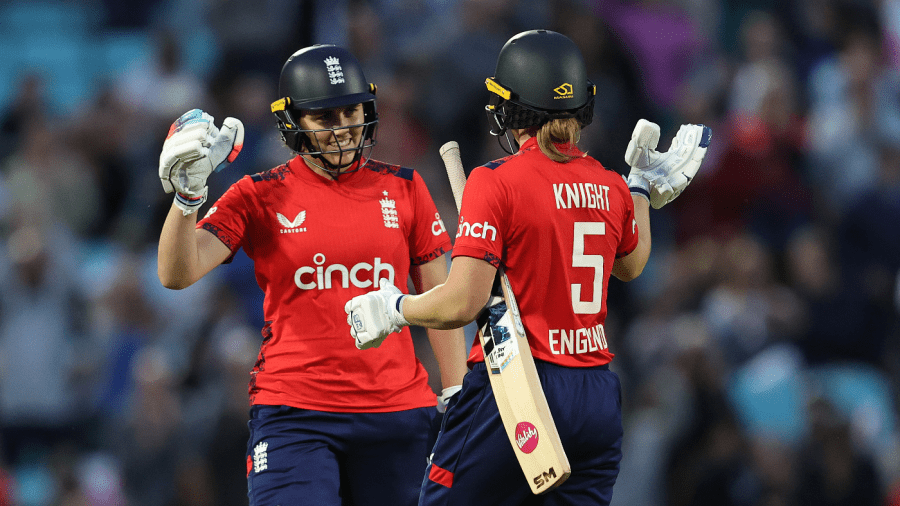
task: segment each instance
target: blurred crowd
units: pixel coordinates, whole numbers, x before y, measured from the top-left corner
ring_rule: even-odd
[[[349,47],[378,88],[379,127],[374,158],[416,169],[427,181],[451,236],[458,218],[437,148],[456,139],[467,168],[504,156],[483,112],[496,55],[510,35],[542,27],[566,34],[580,45],[598,91],[594,121],[584,132],[581,146],[609,169],[625,174],[624,150],[637,119],[646,118],[661,125],[663,151],[682,122],[710,125],[714,138],[701,171],[681,198],[652,215],[654,250],[643,276],[632,283],[610,282],[607,334],[624,390],[625,453],[613,504],[653,506],[900,506],[900,431],[897,408],[900,367],[900,0],[149,0],[135,4],[110,0],[9,0],[0,4],[0,76],[0,355],[0,505],[129,506],[246,505],[247,381],[261,341],[261,294],[245,254],[184,291],[167,291],[156,278],[156,244],[171,199],[157,180],[158,155],[170,123],[190,108],[242,119],[246,129],[245,147],[235,164],[210,178],[210,203],[238,178],[274,167],[292,156],[280,141],[268,104],[276,99],[280,65],[297,49],[317,42]],[[424,332],[413,331],[420,358],[441,386]]]

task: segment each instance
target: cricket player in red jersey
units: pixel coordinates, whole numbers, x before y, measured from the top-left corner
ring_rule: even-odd
[[[572,470],[570,478],[545,495],[533,496],[500,421],[479,343],[473,346],[462,390],[451,399],[422,489],[419,505],[609,504],[618,472],[622,437],[620,381],[608,365],[612,359],[605,328],[607,283],[611,274],[627,282],[642,273],[651,249],[649,206],[660,207],[680,193],[690,180],[682,175],[692,163],[698,166],[709,140],[709,129],[700,125],[683,126],[668,153],[655,152],[659,128],[644,129],[649,122],[640,123],[625,156],[633,166],[628,181],[576,148],[582,127],[591,123],[595,88],[587,79],[584,62],[576,45],[564,35],[539,29],[513,36],[500,51],[495,76],[486,81],[493,98],[487,108],[493,134],[506,137],[513,154],[473,169],[466,185],[448,281],[421,295],[407,296],[385,282],[380,290],[349,300],[345,308],[356,343],[377,341],[408,324],[447,329],[465,325],[479,316],[491,296],[498,268],[504,268],[517,301],[537,370]]]
[[[409,277],[421,293],[446,281],[451,243],[422,177],[413,170],[369,159],[376,135],[375,86],[367,82],[354,55],[334,45],[317,45],[297,51],[283,66],[279,84],[280,99],[271,105],[284,141],[298,156],[271,170],[242,178],[221,196],[198,223],[195,212],[207,197],[206,179],[212,171],[236,158],[244,138],[241,122],[229,117],[219,130],[209,115],[196,109],[174,123],[161,155],[160,176],[165,188],[177,193],[164,225],[159,244],[159,280],[174,290],[189,286],[242,248],[254,262],[255,276],[265,295],[261,349],[249,383],[250,413],[247,458],[248,495],[252,506],[299,505],[416,505],[430,447],[429,433],[437,402],[422,364],[417,360],[409,331],[364,355],[347,342],[343,302],[379,286],[381,279],[405,289]],[[445,397],[459,388],[466,370],[463,331],[427,331],[438,361]]]

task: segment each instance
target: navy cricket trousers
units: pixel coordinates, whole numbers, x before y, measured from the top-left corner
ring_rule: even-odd
[[[532,494],[502,425],[485,365],[480,363],[465,377],[462,390],[451,400],[433,451],[432,460],[422,484],[419,506],[482,505],[608,505],[612,496],[612,489],[618,475],[623,431],[621,416],[621,387],[618,375],[606,366],[587,368],[569,368],[535,360],[538,373],[563,445],[572,468],[572,474],[563,484],[550,492],[537,496]]]
[[[250,433],[247,458],[248,494],[251,506],[412,506],[416,504],[423,474],[427,465],[429,433],[435,412],[433,407],[383,413],[345,413],[325,412],[281,406],[252,406],[249,424]]]

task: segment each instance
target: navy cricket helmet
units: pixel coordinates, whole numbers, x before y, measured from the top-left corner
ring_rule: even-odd
[[[338,169],[321,158],[321,154],[346,152],[340,148],[323,152],[320,147],[313,145],[310,135],[317,132],[341,130],[349,127],[338,127],[320,130],[304,130],[299,127],[300,112],[342,107],[359,103],[363,104],[364,118],[360,126],[364,128],[359,145],[350,149],[355,151],[352,161],[358,161],[365,149],[371,150],[374,146],[378,118],[376,106],[376,86],[366,80],[358,60],[346,49],[330,44],[320,44],[301,49],[293,54],[285,63],[281,71],[279,83],[279,100],[272,103],[271,108],[276,117],[278,128],[286,145],[294,151],[312,155],[333,169]]]
[[[489,119],[492,135],[501,136],[509,129],[519,129],[540,126],[553,119],[564,118],[577,118],[582,127],[592,122],[596,87],[587,77],[586,66],[580,50],[572,40],[562,34],[547,30],[532,30],[520,33],[510,38],[500,51],[494,76],[486,79],[486,85],[491,95],[489,104],[485,108]]]

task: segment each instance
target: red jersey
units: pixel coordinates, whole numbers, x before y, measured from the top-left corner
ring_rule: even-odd
[[[351,340],[344,304],[353,297],[378,288],[380,278],[387,278],[406,293],[410,266],[427,263],[449,251],[452,244],[421,176],[413,170],[370,160],[361,170],[341,175],[337,182],[314,173],[299,156],[279,168],[240,179],[226,191],[197,226],[214,234],[235,253],[241,246],[254,262],[256,280],[265,294],[263,340],[249,386],[250,404],[276,405],[335,412],[389,412],[436,405],[435,395],[428,384],[427,372],[416,357],[409,328],[385,341],[379,348],[359,351]]]
[[[453,257],[462,255],[482,259],[504,269],[517,300],[533,357],[568,367],[585,367],[606,364],[615,356],[609,351],[603,325],[607,314],[606,288],[615,259],[630,253],[637,246],[638,234],[630,192],[621,175],[606,169],[597,161],[575,150],[577,158],[565,164],[551,162],[540,150],[534,137],[523,144],[516,154],[474,169],[466,184],[453,251]],[[481,345],[476,342],[469,357],[470,364],[484,360]]]

